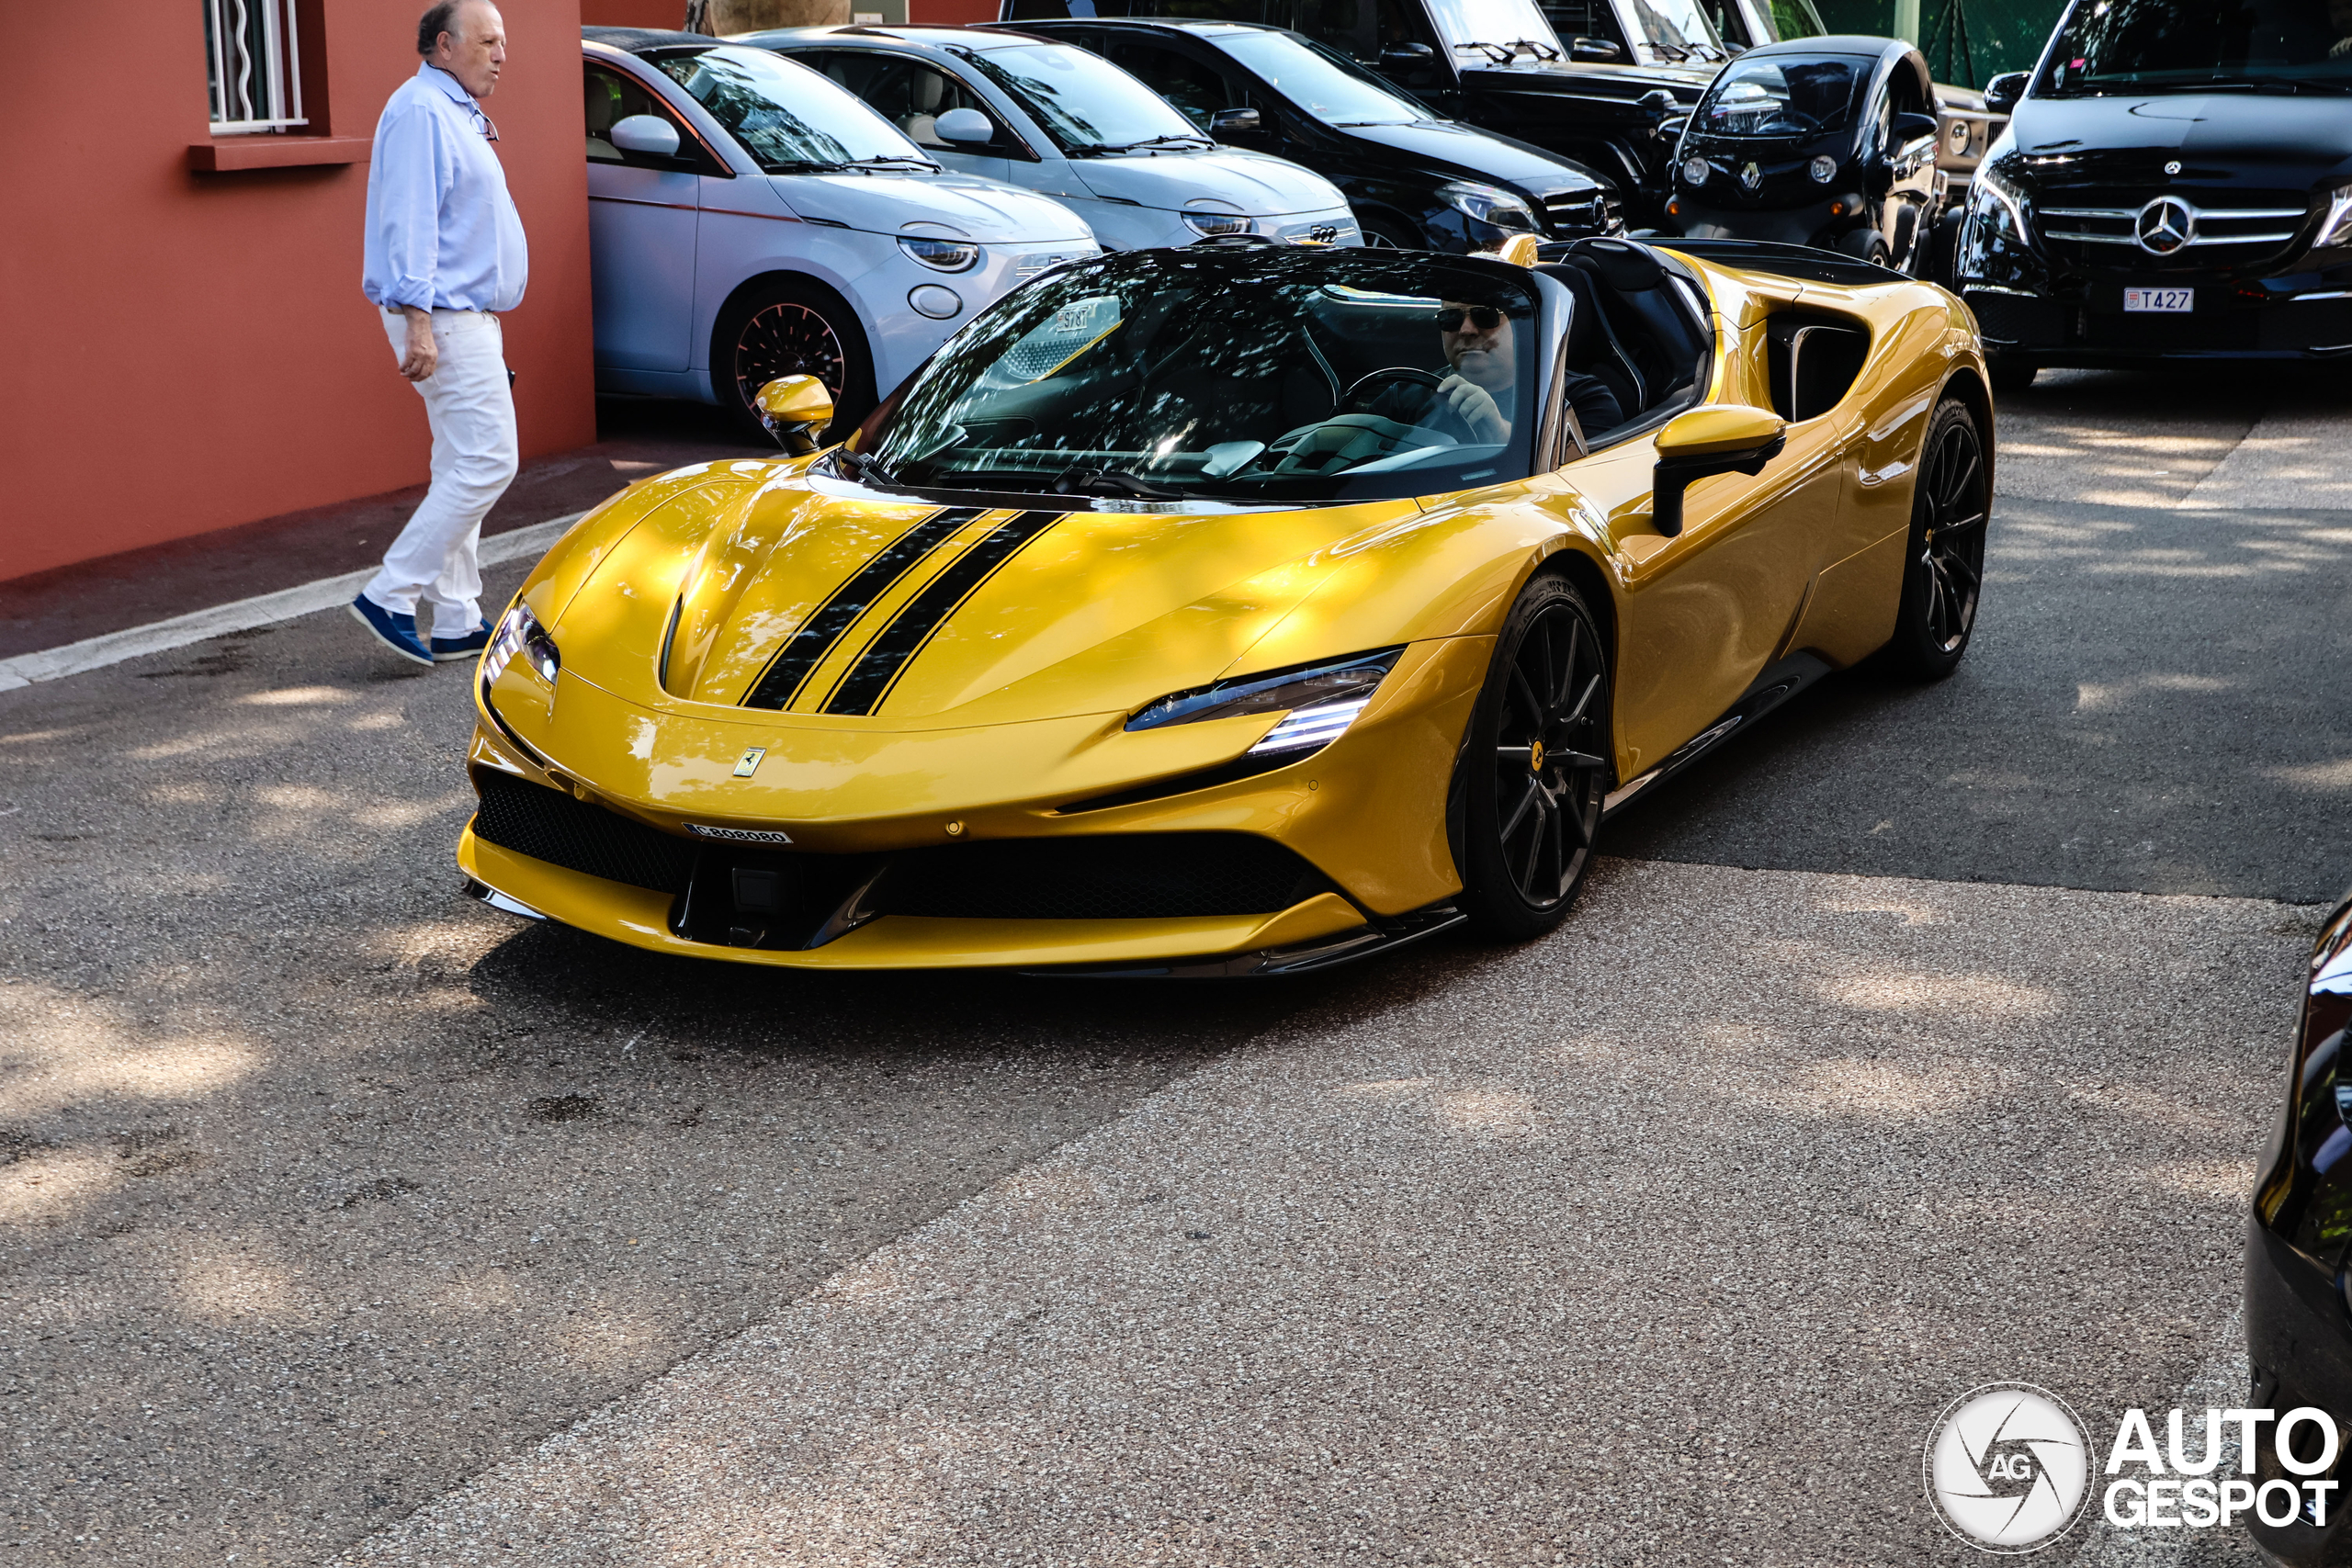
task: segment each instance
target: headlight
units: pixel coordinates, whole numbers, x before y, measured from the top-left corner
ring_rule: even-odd
[[[1811,176],[1816,183],[1828,184],[1836,177],[1838,168],[1838,162],[1827,154],[1815,156],[1810,162],[1807,168]]]
[[[481,685],[486,693],[518,654],[549,686],[555,685],[560,664],[560,651],[551,637],[543,629],[526,606],[518,602],[506,612],[485,649],[481,668]]]
[[[1289,710],[1285,717],[1249,750],[1249,756],[1265,756],[1317,750],[1340,737],[1366,705],[1404,649],[1395,647],[1325,662],[1241,676],[1161,697],[1136,714],[1124,728],[1130,731],[1240,716]]]
[[[2329,194],[2329,209],[2313,248],[2324,249],[2352,246],[2352,186],[2338,186]]]
[[[1680,173],[1685,183],[1693,186],[1701,186],[1706,183],[1712,173],[1711,165],[1702,158],[1695,155],[1685,160],[1681,164]]]
[[[901,237],[898,243],[902,251],[914,260],[927,266],[944,272],[963,272],[970,269],[980,258],[980,247],[969,243]]]
[[[1977,241],[1984,243],[1998,234],[2005,221],[2018,244],[2026,243],[2030,235],[2025,214],[2026,200],[2021,190],[1993,165],[1980,165],[1971,181],[1970,222],[1980,231]]]
[[[1469,217],[1504,229],[1533,231],[1538,227],[1531,210],[1522,198],[1502,189],[1480,185],[1460,183],[1444,186],[1441,193],[1448,204]]]
[[[1181,214],[1186,225],[1205,238],[1254,232],[1256,229],[1255,220],[1245,216],[1210,211],[1187,211]]]

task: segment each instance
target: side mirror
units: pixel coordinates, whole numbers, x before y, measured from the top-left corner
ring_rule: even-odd
[[[813,376],[797,375],[772,379],[761,389],[754,400],[760,421],[789,456],[805,456],[817,450],[816,434],[832,422],[834,402],[821,381]]]
[[[2021,71],[1996,75],[1987,82],[1984,89],[1984,107],[1991,112],[2004,114],[2012,112],[2025,95],[2030,74]]]
[[[995,139],[995,127],[985,114],[967,107],[954,109],[936,117],[933,129],[939,139],[951,143],[983,146]]]
[[[611,125],[608,135],[613,145],[623,152],[667,157],[677,157],[681,142],[676,128],[659,116],[642,114],[626,117]]]
[[[1259,132],[1262,128],[1261,113],[1256,108],[1244,107],[1221,110],[1213,114],[1209,127],[1212,136],[1221,138],[1228,135]]]
[[[1690,117],[1686,114],[1672,116],[1661,121],[1657,128],[1657,135],[1663,140],[1678,141],[1687,128]]]
[[[1428,44],[1418,42],[1399,42],[1386,45],[1380,52],[1377,62],[1384,71],[1407,71],[1432,67],[1436,55]]]
[[[1899,148],[1920,140],[1936,138],[1939,123],[1934,116],[1917,113],[1898,113],[1892,118],[1892,139]]]
[[[1568,51],[1571,62],[1593,63],[1614,63],[1623,60],[1623,51],[1614,41],[1586,36],[1574,36],[1568,39]]]
[[[1693,409],[1670,421],[1656,438],[1657,459],[1654,471],[1653,522],[1658,533],[1672,538],[1682,530],[1684,491],[1697,479],[1730,471],[1756,476],[1785,445],[1785,422],[1773,412],[1743,405],[1713,404]]]

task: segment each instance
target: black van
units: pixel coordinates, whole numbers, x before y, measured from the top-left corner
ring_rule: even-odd
[[[1296,31],[1429,103],[1438,117],[1462,122],[1558,152],[1606,177],[1622,192],[1628,222],[1655,227],[1663,219],[1676,124],[1659,129],[1692,108],[1720,62],[1720,48],[1672,51],[1679,60],[1641,42],[1575,33],[1565,43],[1535,0],[1001,0],[1005,23],[1117,17],[1254,24]],[[1589,10],[1607,10],[1607,0],[1579,0]],[[1693,4],[1694,29],[1707,26]]]
[[[1494,248],[1519,232],[1559,241],[1621,231],[1613,187],[1576,162],[1545,149],[1440,118],[1426,106],[1298,33],[1270,28],[1214,22],[1091,19],[988,25],[984,31],[1016,31],[1091,50],[1136,77],[1220,142],[1285,158],[1329,179],[1348,198],[1369,245],[1462,253]]]
[[[2221,357],[2324,358],[2352,354],[2352,7],[2343,0],[2074,0],[2035,71],[1993,78],[1987,106],[2014,115],[1977,173],[1961,237],[1956,281],[1991,350],[1996,384],[2022,387],[2041,365],[2123,365]]]

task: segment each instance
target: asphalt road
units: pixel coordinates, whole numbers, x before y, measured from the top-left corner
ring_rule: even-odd
[[[1917,1443],[1945,1399],[1988,1378],[2044,1382],[2100,1422],[2231,1380],[2241,1206],[2274,1100],[2299,949],[2351,865],[2343,565],[2352,522],[2308,388],[2076,375],[2011,400],[1985,629],[1958,677],[1922,693],[1855,671],[1622,819],[1588,906],[1555,941],[1505,953],[1450,943],[1297,986],[1138,988],[990,980],[808,980],[657,960],[457,901],[447,850],[466,813],[464,675],[392,669],[332,614],[0,695],[0,1546],[22,1562],[416,1561],[669,1562],[1962,1562],[1917,1496]],[[2082,1562],[2237,1562],[2226,1539],[2125,1540],[2098,1529]]]

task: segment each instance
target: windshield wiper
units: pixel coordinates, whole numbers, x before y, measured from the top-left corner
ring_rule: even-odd
[[[1093,144],[1090,150],[1097,153],[1118,153],[1148,147],[1170,145],[1193,145],[1215,148],[1217,144],[1213,139],[1197,133],[1170,133],[1152,137],[1124,144]]]
[[[850,160],[833,166],[847,169],[907,167],[938,170],[942,167],[933,161],[919,155],[893,154],[881,154]]]
[[[1098,469],[1075,466],[1055,479],[1050,487],[1055,493],[1082,494],[1116,497],[1121,496],[1157,500],[1182,500],[1180,492],[1156,486],[1124,469]]]
[[[1645,46],[1657,55],[1677,63],[1687,62],[1690,57],[1690,51],[1679,47],[1647,40]]]
[[[835,449],[834,465],[837,471],[847,470],[846,477],[860,482],[873,480],[887,485],[896,485],[898,481],[895,473],[874,456],[842,446]]]

